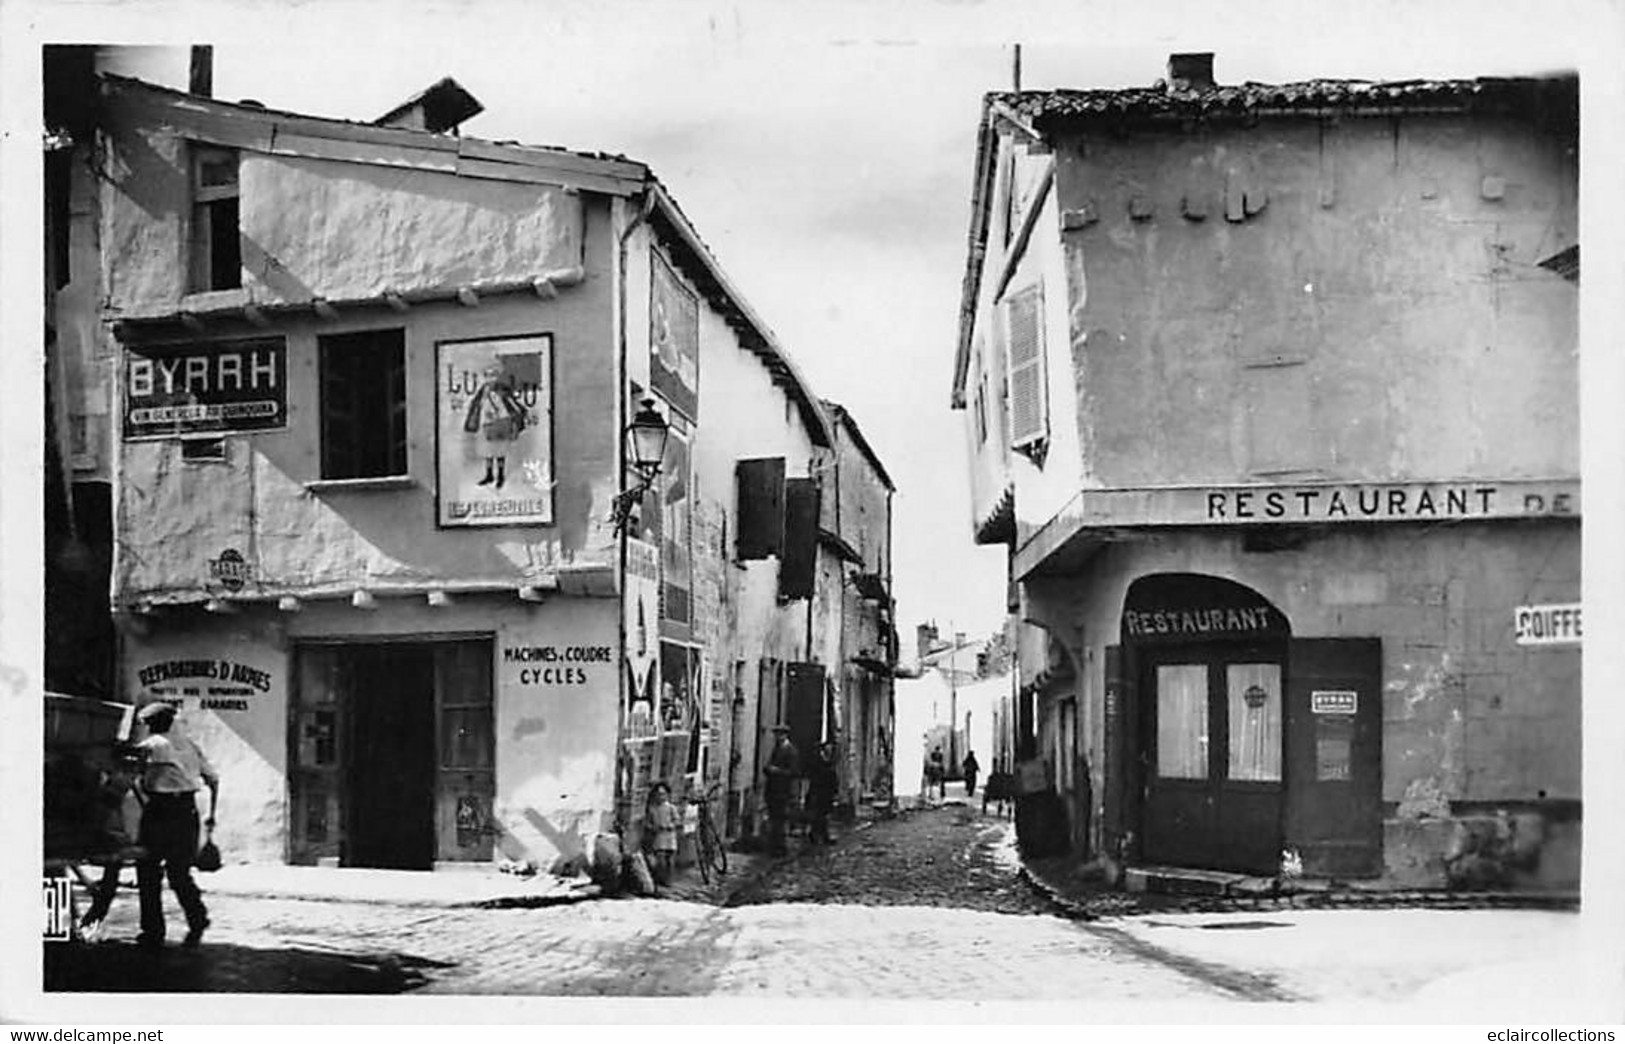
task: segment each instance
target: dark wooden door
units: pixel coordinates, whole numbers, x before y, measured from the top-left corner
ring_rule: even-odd
[[[1382,872],[1382,654],[1378,638],[1358,639],[1293,639],[1290,645],[1287,727],[1288,768],[1291,782],[1286,813],[1286,843],[1298,851],[1306,876],[1374,877]]]
[[[1275,873],[1279,864],[1282,831],[1283,673],[1280,653],[1260,648],[1205,646],[1155,651],[1146,656],[1142,684],[1145,712],[1145,799],[1143,813],[1144,857],[1148,862],[1255,873]]]
[[[345,652],[350,665],[347,835],[343,862],[345,866],[404,869],[432,869],[435,856],[435,792],[437,762],[435,740],[435,656],[430,645],[382,645],[352,647]]]

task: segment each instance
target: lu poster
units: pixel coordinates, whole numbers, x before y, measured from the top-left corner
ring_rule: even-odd
[[[436,358],[438,523],[443,527],[549,524],[554,520],[554,480],[552,434],[552,337],[545,334],[524,337],[439,344]]]

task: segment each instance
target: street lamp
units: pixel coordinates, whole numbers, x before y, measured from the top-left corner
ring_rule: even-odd
[[[617,534],[624,532],[634,505],[640,502],[661,470],[670,425],[654,408],[654,398],[645,398],[626,430],[630,466],[638,478],[636,484],[618,495],[614,501],[611,519]]]

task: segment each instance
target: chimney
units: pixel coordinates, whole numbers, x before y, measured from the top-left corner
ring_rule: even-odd
[[[204,97],[212,97],[212,45],[195,45],[190,48],[189,93]]]
[[[937,636],[937,630],[934,623],[924,623],[917,625],[916,633],[918,658],[922,661],[933,651]]]
[[[483,105],[451,77],[446,77],[396,107],[372,122],[379,126],[430,131],[434,133],[455,132],[460,124],[483,110]]]
[[[1167,82],[1170,90],[1205,90],[1214,87],[1213,65],[1214,52],[1173,53],[1168,60]]]

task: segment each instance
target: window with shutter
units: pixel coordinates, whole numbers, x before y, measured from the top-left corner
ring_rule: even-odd
[[[1011,296],[1005,304],[1009,369],[1009,409],[1012,448],[1032,454],[1040,462],[1048,432],[1048,410],[1042,320],[1042,288],[1035,284]]]
[[[736,558],[741,561],[757,560],[779,555],[783,547],[785,468],[784,457],[739,460],[736,465],[737,511]]]
[[[780,598],[790,600],[811,598],[813,593],[817,558],[818,523],[820,492],[816,479],[798,479],[786,481],[784,520],[784,546],[781,558],[778,593]]]

